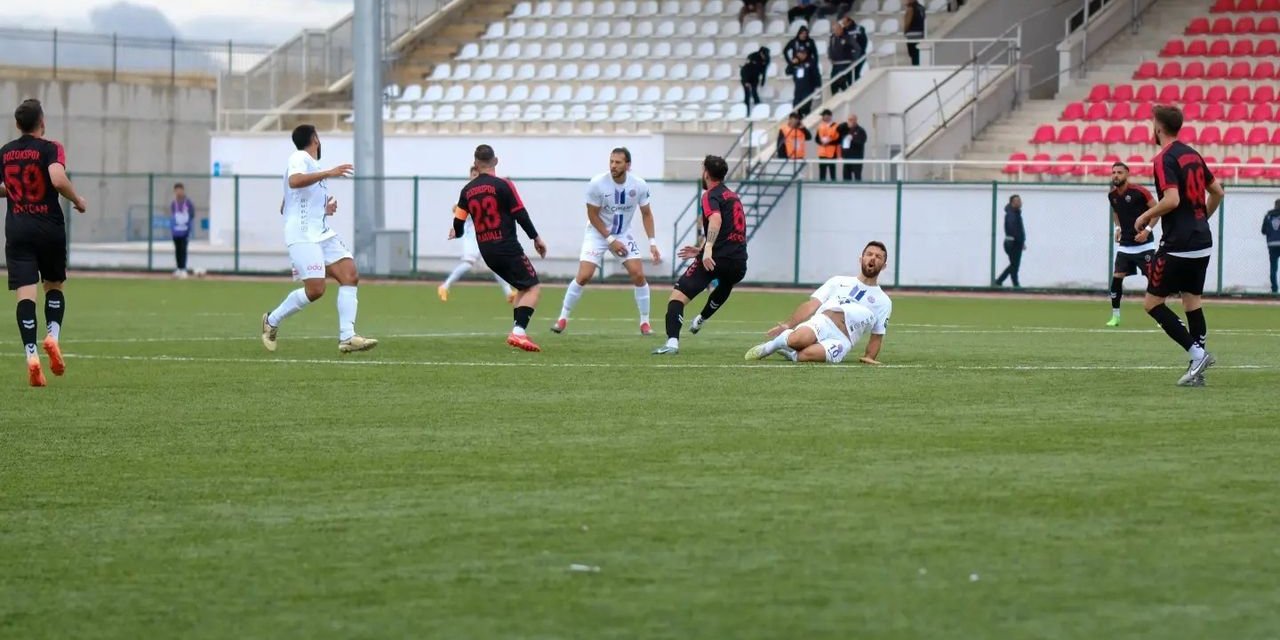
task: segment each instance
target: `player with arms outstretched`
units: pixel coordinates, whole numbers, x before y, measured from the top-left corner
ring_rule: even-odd
[[[847,357],[864,333],[871,333],[861,363],[877,365],[892,310],[891,298],[878,286],[878,278],[887,261],[887,249],[883,243],[873,240],[863,249],[859,275],[855,277],[836,276],[830,279],[797,308],[789,320],[774,327],[769,333],[771,340],[754,347],[746,353],[746,360],[759,360],[779,352],[791,361],[840,363]]]
[[[65,311],[64,287],[67,264],[65,219],[58,195],[71,201],[76,211],[83,213],[86,209],[86,201],[76,193],[66,173],[65,151],[60,143],[44,138],[45,128],[43,111],[39,100],[25,100],[15,111],[15,120],[21,136],[0,148],[3,181],[0,196],[8,198],[5,224],[5,254],[9,288],[17,297],[17,322],[27,361],[28,377],[30,386],[43,387],[47,384],[37,349],[37,321],[36,308],[37,284],[43,281],[47,333],[42,345],[49,358],[51,371],[60,377],[65,371],[65,363],[59,345],[60,331]]]
[[[1115,227],[1115,240],[1117,245],[1110,293],[1112,316],[1105,326],[1114,327],[1120,326],[1120,308],[1123,295],[1123,282],[1126,277],[1139,274],[1146,276],[1156,248],[1151,227],[1135,230],[1136,221],[1141,214],[1155,205],[1155,199],[1145,187],[1129,181],[1130,169],[1124,162],[1115,162],[1112,168],[1112,189],[1109,194],[1112,216]]]
[[[1201,299],[1213,246],[1212,232],[1209,221],[1224,199],[1224,189],[1209,170],[1200,154],[1177,138],[1183,123],[1182,111],[1176,107],[1161,105],[1153,109],[1154,139],[1162,148],[1153,161],[1155,181],[1160,200],[1138,218],[1134,226],[1135,231],[1152,226],[1157,219],[1161,222],[1162,235],[1159,248],[1150,266],[1145,307],[1148,313],[1189,356],[1189,367],[1176,383],[1180,386],[1204,386],[1204,372],[1217,361],[1206,349],[1207,327]],[[1167,298],[1180,293],[1190,330],[1165,303]]]
[[[703,161],[703,181],[707,188],[702,195],[701,202],[703,238],[701,246],[687,246],[680,249],[677,255],[681,260],[694,260],[676,283],[669,299],[665,320],[667,340],[663,346],[653,351],[653,355],[673,355],[679,353],[679,340],[685,306],[714,280],[719,282],[711,292],[707,303],[695,321],[695,328],[700,328],[702,323],[713,315],[728,299],[735,285],[743,280],[747,271],[747,244],[745,212],[738,195],[722,184],[728,173],[728,166],[724,158],[709,155]]]
[[[351,164],[342,164],[324,171],[317,162],[321,157],[321,143],[314,126],[303,124],[293,130],[292,139],[296,149],[289,158],[283,182],[285,197],[281,210],[284,220],[284,233],[295,280],[302,280],[304,286],[288,294],[276,309],[264,315],[262,321],[262,342],[267,351],[276,352],[278,329],[283,321],[322,297],[326,291],[326,278],[331,277],[338,282],[337,307],[339,321],[338,348],[340,353],[361,352],[377,347],[378,341],[357,335],[355,328],[358,305],[358,272],[352,254],[327,223],[327,218],[337,211],[337,201],[328,195],[327,179],[352,176],[354,169]]]
[[[453,284],[474,267],[476,262],[480,259],[480,253],[473,224],[468,217],[465,222],[463,235],[461,237],[463,249],[460,262],[452,271],[444,283],[439,286],[437,292],[441,302],[447,302],[450,289]],[[515,294],[508,283],[494,274],[495,281],[499,284],[508,303],[514,302]],[[473,165],[470,169],[469,180],[474,180],[480,173]],[[448,239],[453,240],[459,238],[455,231],[450,227]]]
[[[532,241],[539,256],[545,258],[547,246],[538,234],[512,181],[494,176],[498,160],[492,146],[481,144],[474,151],[475,166],[480,174],[461,189],[452,227],[456,235],[462,235],[467,217],[473,221],[481,256],[490,270],[498,277],[511,284],[517,291],[513,306],[514,325],[507,339],[507,345],[531,352],[540,352],[541,348],[528,337],[527,329],[540,296],[540,282],[536,271],[526,255],[516,235],[516,224],[520,226]]]
[[[560,314],[552,329],[556,334],[565,331],[571,312],[598,268],[603,268],[605,253],[611,253],[621,259],[631,281],[640,318],[640,334],[650,336],[650,288],[644,273],[642,256],[638,244],[630,231],[632,220],[638,208],[648,240],[650,257],[655,265],[661,263],[661,254],[656,244],[654,217],[649,203],[650,193],[647,182],[631,173],[631,152],[623,146],[611,151],[608,172],[597,175],[589,183],[586,194],[587,225],[582,246],[578,273],[567,289]]]

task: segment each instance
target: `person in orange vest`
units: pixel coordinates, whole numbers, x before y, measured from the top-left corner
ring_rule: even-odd
[[[820,175],[820,181],[836,181],[836,162],[840,157],[839,135],[836,124],[833,120],[832,110],[824,109],[821,113],[821,121],[817,128],[817,139]]]
[[[777,143],[777,156],[781,158],[800,160],[804,159],[806,154],[806,141],[813,139],[810,131],[803,126],[800,114],[796,112],[789,113],[788,122],[780,127]]]

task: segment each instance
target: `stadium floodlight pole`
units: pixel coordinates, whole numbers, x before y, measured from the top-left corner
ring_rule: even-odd
[[[383,176],[382,67],[383,63],[382,0],[355,0],[353,20],[353,79],[354,135],[353,160],[357,173],[355,181],[355,201],[351,209],[354,217],[354,252],[358,269],[364,273],[376,273],[375,230],[385,227]]]

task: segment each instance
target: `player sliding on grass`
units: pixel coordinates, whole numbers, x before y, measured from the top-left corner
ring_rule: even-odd
[[[862,363],[876,365],[892,310],[891,300],[878,285],[878,277],[887,262],[887,250],[884,244],[873,240],[865,247],[861,257],[861,273],[856,277],[837,276],[830,279],[793,313],[789,320],[774,327],[768,334],[773,339],[754,347],[746,353],[746,360],[759,360],[779,352],[791,361],[839,363],[843,361],[865,332],[871,332]]]

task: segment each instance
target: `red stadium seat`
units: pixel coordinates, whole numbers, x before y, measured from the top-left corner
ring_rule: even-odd
[[[1095,163],[1099,161],[1096,155],[1086,153],[1081,156],[1078,163],[1072,169],[1071,174],[1076,177],[1083,177],[1095,169],[1090,163]]]
[[[1260,85],[1254,92],[1252,100],[1255,104],[1265,105],[1276,101],[1276,94],[1273,85]]]
[[[1240,171],[1241,178],[1248,179],[1258,179],[1263,178],[1266,173],[1266,161],[1261,157],[1254,156],[1247,159],[1247,164],[1252,166],[1246,167]]]
[[[1058,155],[1055,161],[1060,164],[1055,164],[1048,168],[1047,174],[1054,176],[1064,176],[1070,174],[1075,167],[1076,160],[1073,154],[1067,153]]]
[[[1223,17],[1214,20],[1210,29],[1210,33],[1217,35],[1231,35],[1234,31],[1234,25],[1230,18]]]
[[[1127,133],[1126,128],[1122,125],[1112,125],[1107,128],[1104,138],[1104,143],[1107,145],[1121,144],[1125,141]]]
[[[1205,102],[1205,91],[1203,85],[1196,84],[1187,87],[1183,92],[1182,101],[1187,103],[1200,102]]]
[[[1208,18],[1202,17],[1199,17],[1192,19],[1185,31],[1185,35],[1203,35],[1207,34],[1211,31],[1211,27]]]
[[[1257,27],[1257,32],[1261,34],[1273,34],[1280,33],[1280,19],[1274,16],[1267,16],[1260,20]],[[1271,11],[1280,11],[1279,7]],[[1280,0],[1276,3],[1280,6]]]
[[[1124,162],[1129,166],[1132,174],[1141,177],[1150,177],[1152,174],[1152,168],[1149,162],[1141,155],[1131,155]]]
[[[1239,35],[1255,33],[1256,25],[1254,18],[1250,16],[1245,16],[1237,19],[1234,26],[1234,33]]]
[[[1166,42],[1166,44],[1161,48],[1160,55],[1163,57],[1179,57],[1185,55],[1186,51],[1186,46],[1184,41],[1180,39],[1174,39]]]
[[[1232,122],[1244,122],[1249,120],[1249,105],[1245,104],[1234,104],[1231,105],[1227,115],[1227,121]]]
[[[1235,5],[1234,0],[1216,0],[1211,8],[1211,12],[1216,13],[1229,13],[1235,11]]]
[[[1222,144],[1226,146],[1230,146],[1241,145],[1245,143],[1246,137],[1245,133],[1242,127],[1236,126],[1232,126],[1227,128],[1223,135]]]
[[[1207,79],[1225,79],[1229,73],[1227,65],[1225,62],[1213,62],[1210,66],[1206,75]]]
[[[1137,87],[1135,100],[1139,102],[1153,102],[1157,100],[1157,90],[1155,86],[1150,84],[1143,84]],[[1176,87],[1176,85],[1168,85],[1172,86]]]
[[[1252,80],[1263,81],[1272,79],[1276,74],[1276,68],[1272,62],[1264,60],[1257,64],[1252,75]]]
[[[1030,163],[1024,169],[1024,173],[1032,175],[1038,175],[1048,172],[1050,168],[1047,163],[1051,161],[1051,155],[1043,153],[1038,153],[1033,156]]]
[[[1162,71],[1162,77],[1166,79],[1200,79],[1205,77],[1205,68],[1203,63],[1199,61],[1194,61],[1189,63],[1179,76],[1166,76]]]
[[[1267,178],[1274,181],[1280,181],[1280,158],[1275,158],[1272,162],[1266,173]]]
[[[1186,144],[1193,145],[1198,144],[1198,134],[1196,127],[1188,125],[1184,125],[1180,130],[1178,135],[1178,139]]]
[[[1249,146],[1261,146],[1270,144],[1271,131],[1268,127],[1256,126],[1250,129],[1244,143]]]
[[[1085,118],[1086,121],[1098,121],[1107,119],[1108,115],[1108,104],[1100,102],[1089,105]]]
[[[1280,128],[1276,128],[1272,133],[1270,139],[1269,144],[1275,146],[1280,146]]]
[[[1102,160],[1102,164],[1097,165],[1090,168],[1090,176],[1110,176],[1111,168],[1116,162],[1120,162],[1120,156],[1113,154],[1106,154]]]
[[[1220,129],[1216,126],[1210,125],[1202,128],[1199,137],[1199,143],[1201,146],[1216,145],[1221,143],[1222,139],[1222,135]]]
[[[1175,61],[1165,63],[1160,70],[1160,78],[1170,80],[1183,78],[1183,70],[1181,64]]]
[[[1015,152],[1009,156],[1007,163],[1002,170],[1003,174],[1016,175],[1021,173],[1022,163],[1027,160],[1027,154],[1020,152]]]
[[[1254,54],[1254,44],[1252,40],[1246,39],[1242,39],[1237,41],[1231,50],[1231,56],[1236,57],[1252,57]]]
[[[1098,144],[1103,143],[1104,139],[1102,130],[1099,125],[1088,125],[1083,130],[1080,141],[1083,145]]]
[[[1232,88],[1228,102],[1234,103],[1247,103],[1251,101],[1252,97],[1252,93],[1249,86],[1240,85]]]
[[[1077,102],[1067,103],[1060,117],[1060,121],[1073,121],[1085,119],[1085,108],[1083,103]]]
[[[1211,104],[1215,104],[1225,102],[1227,101],[1228,94],[1225,86],[1221,85],[1214,85],[1209,88],[1208,93],[1202,101]]]
[[[1120,102],[1115,103],[1109,115],[1108,120],[1113,122],[1128,121],[1133,119],[1132,108],[1130,102]]]
[[[1250,114],[1249,121],[1255,123],[1270,123],[1275,117],[1275,113],[1270,103],[1254,104]]]
[[[1252,73],[1252,66],[1249,62],[1243,61],[1239,61],[1232,65],[1229,77],[1234,80],[1245,80],[1249,79]]]
[[[1191,57],[1203,57],[1208,55],[1208,46],[1206,41],[1201,39],[1194,39],[1187,45],[1185,55]]]
[[[1115,102],[1128,102],[1133,100],[1134,96],[1134,89],[1132,85],[1126,84],[1116,84],[1113,89],[1110,101]]]
[[[1161,103],[1166,104],[1174,104],[1182,101],[1180,85],[1166,85],[1160,89],[1157,100]],[[1140,90],[1139,95],[1141,100],[1142,93]]]
[[[1134,79],[1153,79],[1159,77],[1159,68],[1156,62],[1152,61],[1146,61],[1141,63],[1134,75]]]
[[[1277,41],[1272,39],[1260,40],[1252,55],[1258,57],[1274,57],[1280,54],[1280,47],[1277,46]]]
[[[1228,57],[1231,53],[1231,45],[1230,41],[1223,39],[1216,39],[1210,43],[1210,46],[1207,55],[1210,57]]]
[[[1265,12],[1280,12],[1280,0],[1261,0],[1259,6],[1259,10]]]
[[[1111,91],[1110,85],[1104,84],[1097,84],[1092,87],[1086,101],[1091,103],[1098,102],[1110,101]]]
[[[1257,0],[1237,0],[1235,11],[1241,13],[1258,11],[1258,4]]]
[[[1197,102],[1186,103],[1183,109],[1184,117],[1184,121],[1195,121],[1202,120],[1202,104]]]
[[[1234,167],[1229,167],[1223,166],[1216,170],[1215,169],[1215,174],[1220,177],[1226,179],[1231,179],[1236,177],[1239,170]],[[1227,156],[1223,158],[1223,164],[1241,164],[1241,158],[1234,156]],[[1211,164],[1210,160],[1206,158],[1206,164]]]
[[[1200,120],[1211,122],[1226,121],[1226,113],[1222,103],[1212,103],[1205,108]]]
[[[1125,142],[1130,145],[1148,145],[1152,143],[1151,135],[1152,129],[1147,125],[1138,125],[1130,129]]]
[[[1054,141],[1057,144],[1080,144],[1080,133],[1077,125],[1066,125],[1060,128]]]
[[[1134,110],[1132,117],[1133,120],[1148,121],[1153,118],[1153,104],[1150,102],[1140,102]]]
[[[1052,125],[1042,125],[1037,128],[1032,139],[1028,142],[1035,145],[1049,144],[1053,142],[1056,136],[1055,130]]]

